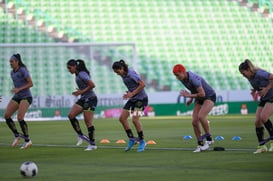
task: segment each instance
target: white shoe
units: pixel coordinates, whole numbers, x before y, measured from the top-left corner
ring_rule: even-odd
[[[213,144],[214,142],[214,140],[210,140],[212,141],[207,141],[204,143],[209,145],[209,146]]]
[[[13,143],[12,142],[12,147],[13,147],[17,146],[20,140],[20,139],[19,135],[18,137],[15,137]]]
[[[258,146],[257,150],[253,153],[256,154],[267,152],[267,146],[265,145],[261,145],[262,146]]]
[[[207,143],[207,140],[204,145],[200,147],[202,151],[207,150],[208,150],[210,145]]]
[[[199,144],[193,152],[197,153],[195,152],[201,152],[201,146]]]
[[[28,142],[24,142],[24,144],[19,148],[22,149],[26,149],[32,146],[32,143],[30,139]]]
[[[91,151],[97,149],[97,146],[95,145],[88,145],[88,147],[84,150],[87,151]]]
[[[76,146],[80,146],[83,142],[83,139],[80,137],[78,137],[78,142],[77,140]]]

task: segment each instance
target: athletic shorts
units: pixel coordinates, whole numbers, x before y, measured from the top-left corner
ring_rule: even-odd
[[[214,102],[215,104],[216,100],[216,94],[215,94],[211,96],[203,99],[195,99],[195,103],[200,104],[198,105],[203,105],[205,100],[210,100]]]
[[[123,109],[128,110],[134,111],[135,110],[139,111],[143,111],[144,109],[148,104],[148,97],[145,98],[141,100],[134,100],[136,101],[128,100],[127,102],[124,106]]]
[[[83,111],[95,111],[95,109],[97,105],[97,96],[92,96],[94,97],[91,97],[87,99],[80,99],[75,103],[78,105],[82,107],[83,109]]]
[[[14,101],[18,104],[20,104],[20,102],[26,100],[29,104],[30,106],[32,103],[32,97],[21,98],[17,98],[13,97],[12,100]]]
[[[267,102],[269,103],[273,103],[273,97],[272,99],[260,101],[258,106],[260,107],[264,107]]]

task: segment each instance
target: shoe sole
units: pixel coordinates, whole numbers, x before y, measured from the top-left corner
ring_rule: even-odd
[[[19,140],[18,140],[10,146],[15,147],[19,144]]]

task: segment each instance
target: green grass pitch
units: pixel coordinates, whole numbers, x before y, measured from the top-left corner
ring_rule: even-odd
[[[28,122],[29,131],[33,144],[31,148],[24,150],[19,149],[20,146],[13,148],[10,145],[13,140],[13,136],[4,121],[0,123],[0,180],[6,181],[23,179],[19,172],[19,168],[22,162],[27,161],[33,161],[38,165],[39,171],[38,175],[31,179],[38,181],[73,181],[77,180],[116,181],[128,180],[133,181],[164,181],[168,180],[172,181],[181,180],[223,181],[238,180],[242,181],[261,180],[272,180],[273,176],[273,153],[267,153],[256,155],[253,154],[257,145],[254,125],[253,121],[254,115],[230,115],[226,116],[209,116],[211,131],[214,137],[222,135],[225,139],[222,141],[216,141],[212,147],[217,146],[225,147],[227,151],[214,151],[211,149],[207,151],[199,153],[193,153],[192,151],[196,146],[196,140],[194,136],[190,117],[166,117],[142,118],[142,123],[144,128],[145,140],[153,140],[157,143],[153,145],[147,145],[146,150],[142,153],[137,153],[135,148],[128,152],[124,152],[125,144],[120,144],[114,143],[120,139],[128,140],[118,119],[95,119],[97,150],[86,152],[84,150],[87,145],[86,143],[79,147],[75,146],[77,137],[68,121]],[[190,135],[194,138],[190,140],[183,140],[184,135]],[[233,136],[239,136],[243,139],[239,141],[232,141]],[[82,130],[86,133],[87,131],[83,121],[80,121]],[[99,143],[101,139],[107,139],[111,142],[107,144]],[[18,123],[16,122],[17,129],[20,130]]]

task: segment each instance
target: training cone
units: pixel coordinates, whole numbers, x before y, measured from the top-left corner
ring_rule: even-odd
[[[192,136],[188,135],[185,135],[183,139],[185,140],[189,140],[192,139]]]
[[[234,141],[240,141],[241,139],[241,137],[239,136],[235,136],[231,139]]]
[[[147,140],[147,144],[152,145],[152,144],[156,144],[157,143],[153,140],[149,140],[148,142]]]
[[[215,140],[220,141],[224,140],[224,137],[222,136],[217,136],[216,135]]]
[[[115,142],[118,144],[125,144],[126,142],[122,139],[118,140]]]
[[[107,139],[103,139],[99,142],[102,143],[109,143],[111,142]]]

